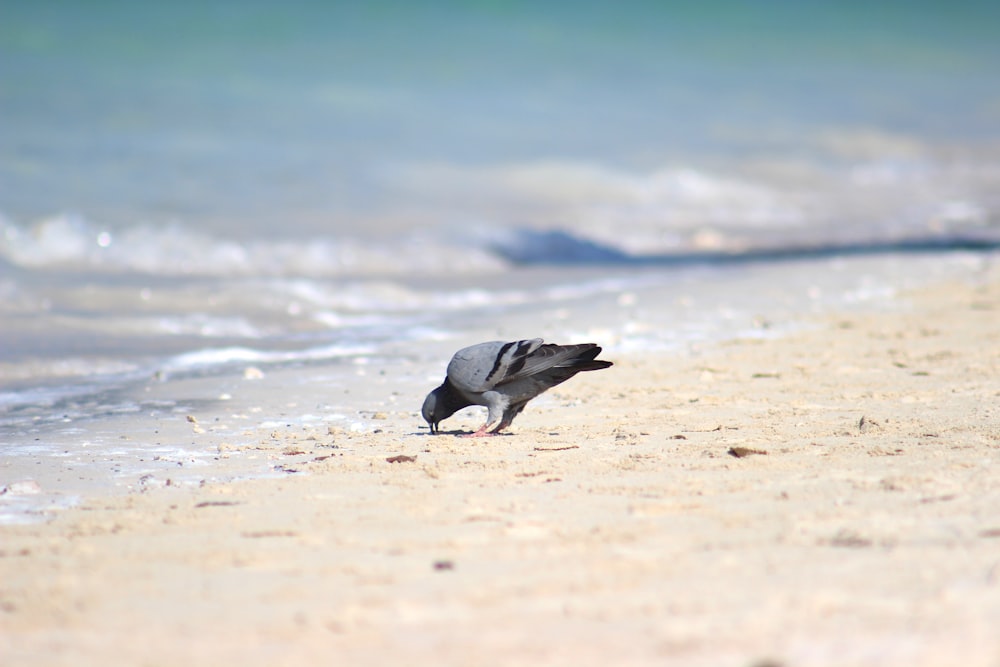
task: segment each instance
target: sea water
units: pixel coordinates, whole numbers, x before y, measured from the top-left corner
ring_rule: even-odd
[[[893,308],[898,291],[932,280],[973,275],[995,259],[1000,236],[1000,102],[995,73],[1000,61],[1000,10],[994,2],[471,3],[67,2],[0,3],[0,486],[9,521],[36,510],[26,490],[56,504],[71,493],[41,473],[69,456],[90,479],[135,480],[149,454],[120,443],[121,420],[181,419],[193,400],[192,380],[240,376],[249,369],[325,380],[308,412],[317,419],[348,419],[366,409],[361,393],[345,394],[335,388],[358,383],[357,367],[376,359],[383,370],[401,369],[393,393],[414,413],[453,349],[485,338],[535,336],[602,343],[610,353],[675,350],[736,335],[777,335],[830,308]],[[257,421],[275,418],[265,405]]]

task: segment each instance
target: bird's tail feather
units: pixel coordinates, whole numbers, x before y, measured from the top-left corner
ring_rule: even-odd
[[[602,348],[594,344],[582,344],[574,346],[564,346],[570,348],[579,348],[579,352],[558,365],[543,372],[540,377],[552,386],[564,382],[580,372],[604,369],[614,365],[609,361],[595,359],[601,353]]]
[[[575,371],[579,372],[597,370],[608,368],[614,364],[612,362],[603,360],[590,360],[580,363],[574,364],[571,368]]]
[[[603,369],[613,365],[611,361],[597,360],[596,357],[603,351],[600,346],[591,343],[572,346],[566,346],[563,348],[578,352],[559,366],[570,368],[577,372]]]

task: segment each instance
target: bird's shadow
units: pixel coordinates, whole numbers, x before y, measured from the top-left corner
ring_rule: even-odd
[[[435,433],[431,433],[424,429],[427,427],[421,427],[420,431],[411,433],[411,435],[420,435],[433,437],[450,435],[456,437],[467,437],[472,435],[476,431],[468,431],[460,429],[455,429],[447,431],[439,430]],[[515,434],[508,432],[506,433],[495,433],[488,436],[479,436],[482,438],[509,437]]]

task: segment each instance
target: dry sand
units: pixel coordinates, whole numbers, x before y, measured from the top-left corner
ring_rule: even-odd
[[[613,370],[581,375],[530,405],[507,436],[474,441],[421,435],[416,410],[423,395],[407,397],[413,411],[376,414],[378,433],[257,432],[219,452],[236,459],[250,451],[282,460],[293,475],[244,483],[161,487],[119,497],[91,498],[44,524],[0,527],[0,664],[5,665],[788,665],[1000,665],[1000,282],[995,269],[980,285],[946,284],[902,298],[899,312],[834,317],[790,338],[740,340],[698,352],[616,357]],[[474,429],[481,415],[469,412],[444,425]]]

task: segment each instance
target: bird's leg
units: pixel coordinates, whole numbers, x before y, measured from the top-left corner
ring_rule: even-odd
[[[493,391],[487,392],[483,395],[488,401],[488,414],[485,422],[478,430],[473,433],[464,435],[463,437],[487,437],[496,435],[496,431],[507,425],[504,421],[506,404],[506,400],[500,395]],[[491,432],[489,430],[490,426],[499,423],[499,426]]]
[[[507,419],[505,418],[494,428],[490,431],[489,431],[488,435],[499,435],[500,431],[508,427],[511,423],[513,419]],[[484,429],[488,427],[488,425],[484,425]]]
[[[499,423],[490,433],[493,435],[497,435],[502,430],[510,426],[513,420],[523,409],[527,401],[522,402],[524,403],[514,405],[504,411],[501,419]]]

